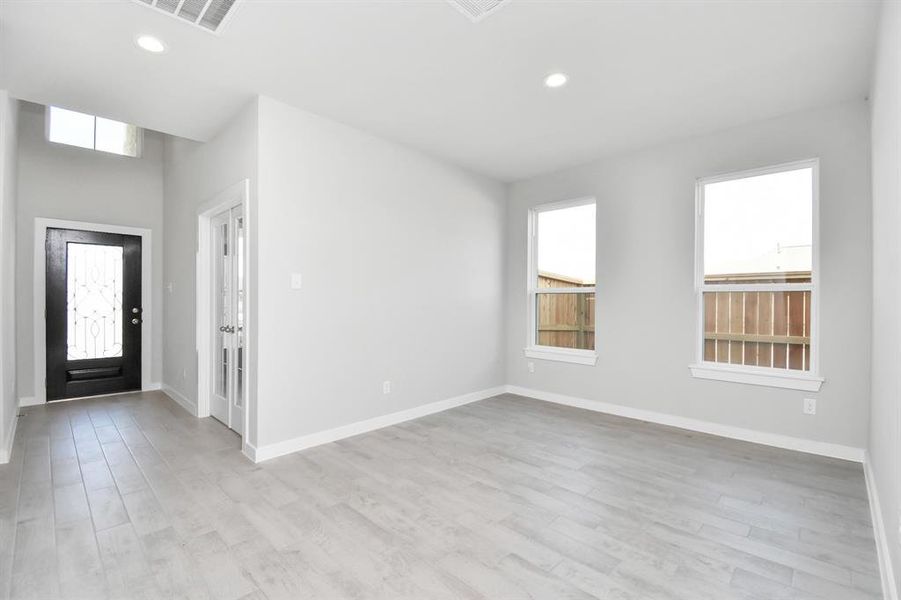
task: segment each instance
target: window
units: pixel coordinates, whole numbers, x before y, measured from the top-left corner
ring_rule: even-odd
[[[529,338],[525,353],[529,357],[593,365],[596,361],[595,345],[596,243],[596,204],[594,199],[584,199],[541,206],[530,211],[530,233],[529,250],[530,262],[528,292]]]
[[[817,377],[816,333],[817,195],[818,161],[805,161],[760,170],[700,180],[697,185],[697,281],[699,313],[699,357],[691,372],[699,377],[817,391],[823,380]]]
[[[69,145],[132,157],[139,157],[142,130],[134,125],[51,106],[47,110],[47,128],[49,141]]]

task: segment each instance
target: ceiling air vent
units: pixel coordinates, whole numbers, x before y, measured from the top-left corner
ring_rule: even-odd
[[[467,16],[474,22],[478,22],[497,11],[501,7],[510,0],[446,0]]]
[[[219,32],[238,0],[135,0],[140,3],[154,8],[211,32]]]

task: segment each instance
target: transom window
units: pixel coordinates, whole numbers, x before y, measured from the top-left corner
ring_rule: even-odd
[[[531,357],[589,364],[595,363],[596,231],[596,204],[594,199],[582,199],[569,202],[539,206],[530,212],[529,338],[525,354]]]
[[[47,133],[49,141],[94,150],[132,157],[139,157],[142,132],[137,126],[105,118],[51,106],[47,108]]]
[[[699,313],[699,363],[754,373],[809,376],[817,372],[816,339],[816,265],[817,161],[806,161],[766,169],[698,180],[698,239],[697,268]],[[780,387],[791,387],[783,380],[779,380]],[[758,379],[749,383],[766,383]]]

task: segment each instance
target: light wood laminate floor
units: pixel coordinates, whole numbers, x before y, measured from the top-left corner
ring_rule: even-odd
[[[159,392],[30,407],[20,420],[12,462],[0,468],[0,595],[16,598],[305,598],[676,599],[872,599],[880,597],[878,569],[862,466],[567,408],[506,395],[256,465],[241,456],[239,438],[212,419],[196,420]]]

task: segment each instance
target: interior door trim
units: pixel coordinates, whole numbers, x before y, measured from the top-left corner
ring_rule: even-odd
[[[46,293],[46,232],[48,228],[70,229],[139,236],[142,241],[142,299],[144,330],[141,340],[141,372],[142,390],[160,389],[160,384],[151,380],[153,364],[152,355],[152,342],[154,327],[154,312],[152,302],[152,255],[152,233],[150,229],[37,217],[34,225],[33,308],[34,384],[34,396],[19,398],[20,406],[40,404],[46,403],[46,328],[45,323]]]

